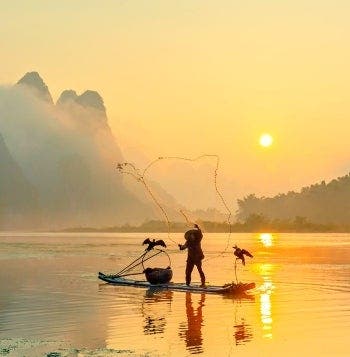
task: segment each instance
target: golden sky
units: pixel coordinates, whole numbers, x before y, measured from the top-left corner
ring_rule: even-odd
[[[0,83],[7,84],[16,82],[25,72],[35,70],[41,74],[56,100],[63,89],[76,89],[79,93],[86,89],[97,89],[105,100],[111,126],[127,156],[129,146],[150,158],[165,155],[197,156],[206,153],[220,154],[225,176],[239,187],[239,193],[274,194],[345,174],[349,171],[350,155],[350,107],[349,103],[350,83],[350,1],[302,0],[250,0],[244,1],[222,0],[212,1],[196,0],[73,0],[48,1],[40,0],[5,0],[0,2],[0,30],[1,60]],[[269,149],[258,146],[259,135],[268,131],[274,138],[274,143]]]

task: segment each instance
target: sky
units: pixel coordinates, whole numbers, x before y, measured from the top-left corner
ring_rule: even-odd
[[[126,157],[140,165],[159,156],[178,156],[193,157],[204,154],[219,154],[223,186],[238,197],[254,192],[260,195],[273,195],[349,173],[350,155],[349,144],[350,118],[350,23],[348,19],[350,5],[348,1],[300,0],[250,0],[244,1],[222,0],[133,0],[64,0],[56,1],[2,0],[0,4],[1,84],[13,84],[28,71],[38,71],[48,85],[55,101],[64,89],[75,89],[79,94],[87,89],[97,90],[103,96],[112,129]],[[271,147],[265,149],[258,144],[262,132],[269,132],[275,140]]]

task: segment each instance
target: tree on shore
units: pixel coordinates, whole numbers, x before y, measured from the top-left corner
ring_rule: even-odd
[[[347,225],[350,221],[350,174],[333,180],[326,184],[324,180],[321,183],[302,188],[300,192],[291,191],[285,194],[279,194],[273,197],[258,197],[253,194],[249,195],[244,198],[237,201],[238,205],[237,217],[239,221],[246,222],[248,218],[252,220],[252,215],[259,215],[274,220],[289,220],[294,217],[300,217],[295,223],[298,226],[302,225],[301,217],[316,224],[337,225]]]

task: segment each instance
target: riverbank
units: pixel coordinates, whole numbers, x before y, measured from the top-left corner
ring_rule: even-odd
[[[244,222],[229,223],[228,221],[224,222],[206,221],[196,221],[200,226],[204,232],[211,233],[226,233],[230,232],[235,233],[322,233],[350,233],[350,225],[323,224],[313,223],[302,217],[298,217],[288,220],[270,220],[264,217],[257,215],[252,215]],[[158,220],[151,220],[138,225],[132,225],[128,224],[97,228],[95,227],[73,227],[60,230],[60,232],[95,232],[118,233],[166,233],[169,231],[173,233],[182,233],[190,228],[186,222],[166,222]]]
[[[121,357],[126,356],[128,357],[139,356],[131,350],[120,350],[104,348],[91,349],[85,348],[78,349],[70,346],[67,342],[34,340],[15,338],[10,339],[0,339],[0,356],[15,357],[23,356],[30,357],[36,357],[40,356],[51,357],[88,357],[92,356],[97,357],[111,357],[116,356]]]

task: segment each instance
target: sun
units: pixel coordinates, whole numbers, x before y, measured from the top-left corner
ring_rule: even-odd
[[[261,135],[259,141],[260,145],[264,147],[268,147],[272,145],[273,141],[273,137],[269,134],[266,133]]]

